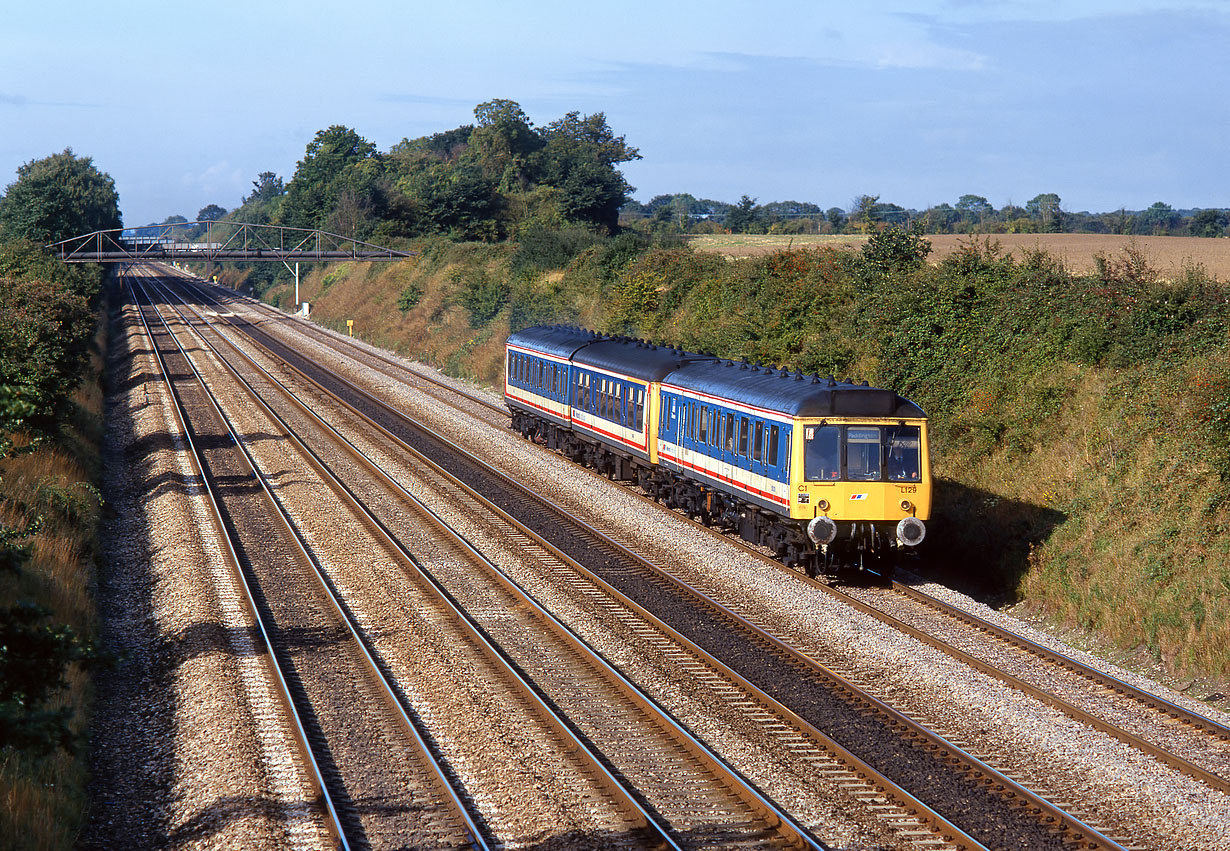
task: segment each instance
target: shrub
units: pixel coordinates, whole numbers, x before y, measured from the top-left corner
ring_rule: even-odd
[[[459,301],[469,311],[471,327],[478,328],[487,325],[502,311],[509,301],[510,288],[506,280],[483,269],[476,269],[464,274],[457,274],[454,278],[454,282],[460,284]]]
[[[409,311],[419,304],[425,292],[421,282],[414,280],[409,283],[400,293],[397,299],[397,308],[404,313]]]

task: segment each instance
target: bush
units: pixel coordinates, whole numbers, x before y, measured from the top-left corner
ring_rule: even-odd
[[[397,308],[404,313],[409,311],[418,305],[425,293],[424,288],[421,282],[414,280],[409,283],[400,293],[397,300]]]
[[[460,284],[459,301],[469,311],[471,327],[478,328],[487,325],[502,311],[509,301],[510,288],[507,281],[491,273],[485,269],[477,269],[464,274],[454,275],[454,283]]]
[[[510,260],[510,268],[513,275],[564,268],[584,250],[600,243],[603,239],[586,228],[575,226],[552,228],[536,223],[522,229],[516,236],[516,247]]]

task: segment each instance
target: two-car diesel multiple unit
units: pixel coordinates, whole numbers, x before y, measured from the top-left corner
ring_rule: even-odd
[[[922,543],[932,501],[926,415],[916,404],[887,389],[726,360],[566,326],[539,326],[512,333],[506,343],[505,396],[515,430],[615,479],[632,481],[656,499],[706,523],[737,532],[744,539],[771,549],[785,562],[813,575],[851,568],[889,575],[899,556]]]

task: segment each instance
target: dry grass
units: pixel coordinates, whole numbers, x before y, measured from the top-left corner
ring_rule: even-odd
[[[1005,253],[1014,253],[1019,258],[1024,251],[1041,249],[1061,260],[1074,272],[1087,272],[1093,269],[1095,255],[1119,256],[1124,248],[1133,245],[1144,251],[1151,264],[1168,277],[1175,277],[1187,264],[1200,264],[1212,275],[1221,280],[1230,280],[1230,239],[1183,237],[1137,237],[1076,233],[1072,234],[995,234],[984,237],[1000,244]],[[760,256],[791,248],[861,246],[867,237],[859,235],[736,235],[708,235],[692,237],[688,241],[696,250],[713,252],[732,257]],[[932,234],[925,237],[932,242],[931,262],[937,262],[970,242],[970,236],[950,234]]]
[[[67,427],[63,445],[50,445],[0,461],[0,522],[15,526],[41,515],[45,525],[32,541],[32,558],[19,576],[0,575],[0,601],[30,600],[51,611],[51,620],[70,625],[79,635],[92,636],[97,614],[90,584],[100,506],[92,487],[98,480],[98,461],[103,393],[97,377],[101,372],[101,356],[95,356],[92,376],[75,395],[75,400],[88,414]],[[72,848],[85,809],[87,773],[84,753],[58,751],[42,757],[1,750],[0,765],[0,848],[57,851]],[[72,667],[66,674],[67,686],[51,703],[51,708],[72,707],[72,729],[82,733],[88,724],[91,693],[91,677]]]

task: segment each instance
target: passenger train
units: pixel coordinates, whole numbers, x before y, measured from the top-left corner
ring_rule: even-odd
[[[568,326],[538,326],[510,334],[506,344],[505,395],[515,431],[617,480],[632,481],[652,497],[701,521],[736,533],[812,576],[864,570],[888,577],[900,558],[923,542],[932,504],[926,415],[917,405],[890,390],[705,355]]]

